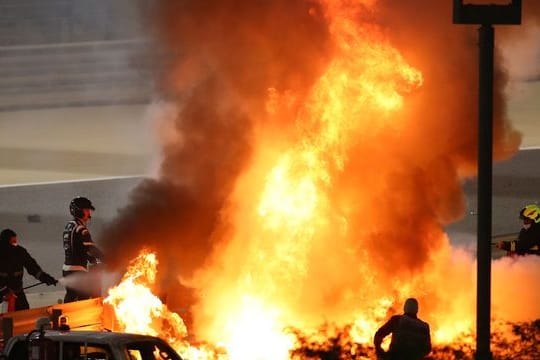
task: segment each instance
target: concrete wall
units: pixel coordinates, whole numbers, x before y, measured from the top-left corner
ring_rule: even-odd
[[[56,0],[5,0],[0,3],[0,105],[0,111],[55,107],[121,104],[148,103],[153,89],[151,69],[157,67],[151,62],[152,46],[142,17],[146,7],[152,1],[142,0],[80,0],[76,1]]]
[[[0,115],[0,185],[121,176],[143,175],[151,171],[152,135],[147,126],[145,110],[154,93],[153,72],[157,65],[151,62],[151,42],[147,39],[140,7],[152,2],[144,0],[2,0],[0,4]]]
[[[158,162],[157,156],[153,155],[155,139],[150,122],[146,118],[146,107],[142,105],[129,105],[131,106],[71,107],[10,112],[0,112],[0,185],[86,179],[119,176],[143,175],[151,172]]]
[[[125,40],[16,46],[0,46],[0,112],[45,108],[129,104],[143,104],[149,102],[154,87],[152,69],[150,43],[141,39]]]
[[[78,0],[74,1],[66,0],[1,0],[0,5],[0,46],[63,43],[69,42],[114,40],[138,37],[143,31],[139,8],[148,6],[151,2],[146,0]]]

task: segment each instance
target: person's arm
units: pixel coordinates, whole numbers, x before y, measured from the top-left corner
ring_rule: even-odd
[[[102,252],[97,246],[94,242],[93,245],[88,247],[87,249],[87,253],[91,263],[95,264],[104,262],[104,256]]]
[[[33,276],[37,279],[39,279],[39,274],[40,276],[43,272],[41,268],[36,261],[28,252],[24,247],[18,246],[19,253],[24,267],[29,274]]]
[[[381,346],[383,339],[394,331],[396,327],[399,320],[399,316],[395,315],[390,318],[386,323],[377,330],[374,336],[374,344],[377,355],[384,354],[384,351]]]
[[[427,330],[426,343],[424,349],[424,356],[426,356],[431,352],[432,348],[429,323],[428,325],[426,322]]]
[[[98,263],[103,261],[103,254],[101,251],[93,241],[91,237],[90,233],[86,227],[80,231],[82,243],[89,260],[92,263]]]
[[[535,245],[535,234],[531,231],[527,231],[522,229],[519,234],[518,239],[513,241],[503,241],[497,244],[499,248],[507,251],[516,252],[519,254],[524,254]]]
[[[48,285],[56,285],[57,280],[50,275],[44,272],[33,257],[29,254],[27,250],[19,246],[22,257],[23,261],[23,265],[29,274],[33,276],[40,281]]]

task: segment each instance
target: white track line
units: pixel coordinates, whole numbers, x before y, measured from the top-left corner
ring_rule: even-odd
[[[150,176],[143,174],[139,174],[141,175],[119,176],[104,177],[96,178],[77,179],[69,180],[62,180],[46,182],[23,183],[15,184],[0,185],[0,188],[18,187],[27,186],[47,185],[60,184],[72,183],[85,182],[95,181],[118,180],[122,179],[141,178],[146,178]]]

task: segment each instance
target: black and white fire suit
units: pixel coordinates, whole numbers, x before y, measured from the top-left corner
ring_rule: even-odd
[[[102,254],[93,241],[85,223],[81,219],[75,218],[66,224],[63,234],[63,245],[65,253],[65,260],[62,268],[64,277],[67,278],[75,274],[81,275],[88,272],[88,266],[97,264],[102,261]],[[70,281],[66,280],[66,294],[64,299],[64,303],[80,300],[88,299],[94,296],[100,296],[95,294],[95,290],[92,287],[93,284],[85,284],[86,288],[82,290],[78,287],[76,289],[70,286]]]
[[[31,275],[40,281],[48,285],[54,285],[58,282],[53,277],[43,271],[36,261],[28,252],[24,247],[18,245],[4,244],[0,248],[0,300],[9,293],[16,295],[15,310],[22,310],[29,309],[29,304],[23,289],[23,282],[24,268]]]

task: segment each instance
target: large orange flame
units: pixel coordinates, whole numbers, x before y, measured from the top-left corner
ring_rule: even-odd
[[[406,130],[423,119],[413,118],[415,96],[423,91],[423,72],[411,65],[386,37],[384,30],[369,20],[377,0],[322,0],[333,45],[332,59],[306,96],[268,85],[267,113],[258,116],[280,125],[279,131],[266,124],[255,128],[255,147],[250,168],[237,180],[236,187],[221,215],[226,224],[207,263],[190,279],[183,279],[199,291],[199,302],[192,306],[196,339],[223,347],[225,354],[193,347],[186,341],[186,328],[178,315],[170,312],[151,292],[156,263],[155,254],[143,253],[129,270],[118,287],[111,289],[107,302],[113,305],[123,330],[163,336],[187,359],[225,358],[235,360],[254,359],[283,360],[292,358],[291,351],[299,345],[292,329],[316,332],[321,324],[350,325],[349,333],[355,343],[370,344],[376,330],[391,314],[400,313],[404,299],[413,296],[420,300],[420,317],[430,322],[434,344],[458,343],[469,345],[474,343],[475,285],[474,258],[466,251],[452,248],[442,226],[452,218],[442,210],[447,199],[445,191],[459,189],[459,174],[451,159],[436,148],[409,149],[405,146],[413,141]],[[499,318],[505,311],[495,299],[494,315]],[[281,116],[293,117],[290,126],[276,118]],[[426,172],[437,173],[433,178],[425,179]],[[530,314],[538,314],[538,306]]]
[[[368,342],[391,304],[406,295],[406,291],[390,299],[381,292],[366,295],[354,292],[344,266],[355,266],[353,279],[369,281],[371,264],[367,252],[358,251],[349,228],[349,215],[364,204],[366,194],[336,204],[334,182],[347,164],[347,153],[351,147],[390,128],[399,129],[399,124],[393,122],[393,114],[404,107],[404,96],[422,85],[422,73],[408,64],[377,27],[372,25],[359,26],[354,20],[354,9],[342,2],[326,2],[330,28],[335,44],[335,56],[298,113],[287,149],[268,154],[265,139],[261,139],[260,151],[251,171],[239,182],[235,203],[236,237],[216,253],[217,266],[209,268],[199,279],[208,293],[203,300],[199,331],[212,341],[222,341],[229,350],[242,348],[243,352],[235,351],[235,359],[287,359],[289,350],[295,345],[282,332],[288,326],[297,326],[305,329],[322,321],[330,314],[334,321],[353,321],[356,313],[355,332],[359,341]],[[276,108],[290,104],[291,95],[271,88],[267,108],[276,113]],[[275,353],[262,355],[259,345],[251,351],[246,344],[256,344],[273,339]],[[350,294],[337,294],[333,304],[333,290],[336,286],[348,290]],[[370,308],[354,311],[353,303],[363,303]],[[342,248],[331,257],[328,253],[334,246]],[[227,308],[226,312],[214,315],[217,308]],[[320,313],[327,303],[330,313]],[[317,269],[319,260],[324,260],[326,264]],[[259,193],[255,198],[245,195]]]
[[[206,358],[205,352],[192,347],[187,340],[187,332],[185,324],[178,314],[170,311],[152,291],[157,272],[157,262],[156,254],[147,250],[142,250],[138,257],[132,261],[118,286],[113,287],[108,290],[108,294],[103,303],[112,306],[118,326],[118,331],[130,333],[158,336],[169,342],[177,352],[191,359],[202,359]]]

